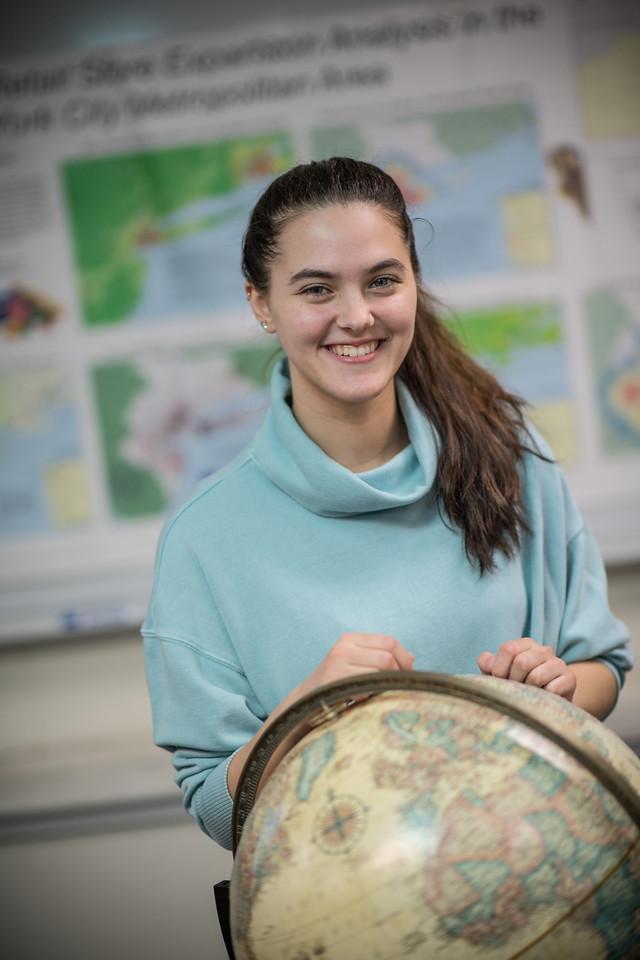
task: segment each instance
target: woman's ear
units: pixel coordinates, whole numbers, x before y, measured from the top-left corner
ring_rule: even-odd
[[[264,331],[270,333],[275,333],[276,329],[273,323],[271,314],[265,294],[248,282],[244,284],[246,295],[254,315]]]

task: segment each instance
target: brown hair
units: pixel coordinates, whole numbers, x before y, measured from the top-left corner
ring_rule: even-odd
[[[414,339],[398,374],[439,435],[440,447],[436,479],[437,504],[446,521],[462,530],[467,557],[479,567],[481,573],[495,569],[494,552],[499,551],[511,558],[519,546],[521,529],[527,529],[523,506],[519,462],[525,450],[541,455],[525,443],[530,437],[523,413],[524,400],[504,390],[495,378],[466,353],[454,335],[442,324],[435,310],[436,301],[419,285]],[[284,226],[301,213],[323,206],[361,202],[377,204],[399,229],[408,250],[418,284],[421,274],[412,225],[401,191],[391,176],[372,164],[348,158],[336,157],[297,166],[273,180],[256,204],[243,240],[242,270],[246,279],[262,292],[268,292],[271,264],[277,255],[279,238]]]

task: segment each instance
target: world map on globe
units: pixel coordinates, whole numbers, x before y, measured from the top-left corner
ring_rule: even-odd
[[[508,681],[475,678],[486,695],[493,688],[498,701],[494,707],[458,696],[410,689],[381,692],[312,730],[287,755],[267,781],[244,826],[236,853],[231,890],[231,914],[236,958],[387,960],[392,957],[503,958],[625,958],[640,955],[640,763],[630,749],[594,718],[556,696]],[[535,715],[583,748],[591,768],[535,727]],[[505,689],[531,724],[501,711]],[[615,794],[619,782],[638,803],[635,818]],[[593,775],[600,763],[604,779]]]

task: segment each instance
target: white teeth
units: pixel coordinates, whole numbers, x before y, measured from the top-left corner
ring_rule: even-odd
[[[375,351],[380,341],[371,341],[371,342],[358,346],[342,344],[331,345],[329,349],[336,354],[340,356],[358,357],[367,355]]]

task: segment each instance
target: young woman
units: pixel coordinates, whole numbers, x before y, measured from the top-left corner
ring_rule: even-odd
[[[272,374],[272,408],[252,444],[232,464],[205,481],[166,526],[159,545],[154,590],[143,631],[156,742],[171,751],[184,802],[205,832],[229,849],[233,794],[243,765],[257,735],[282,709],[323,683],[364,672],[415,669],[453,673],[485,673],[543,687],[602,718],[612,709],[630,661],[626,628],[609,612],[602,561],[550,452],[526,425],[520,403],[465,354],[439,321],[421,282],[412,229],[400,190],[387,174],[366,162],[335,158],[297,167],[275,180],[255,206],[245,238],[243,264],[249,304],[266,334],[277,334],[285,355]]]

